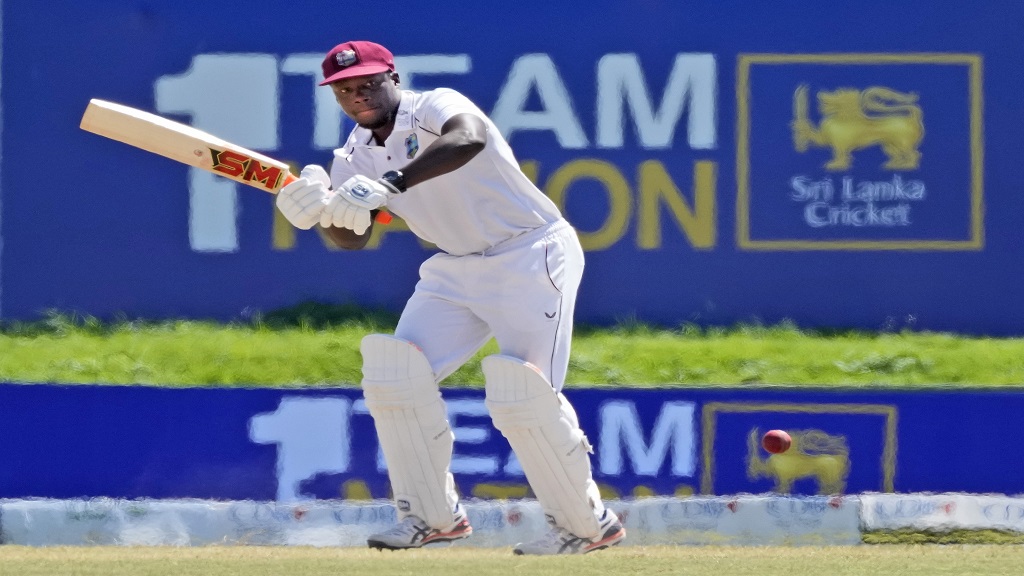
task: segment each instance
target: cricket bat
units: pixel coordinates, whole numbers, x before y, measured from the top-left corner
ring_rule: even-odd
[[[191,126],[134,108],[98,99],[91,99],[79,125],[82,129],[194,167],[209,171],[243,184],[275,194],[283,187],[297,179],[287,164],[224,140]],[[376,215],[376,221],[384,225],[391,221],[391,214],[382,210]]]

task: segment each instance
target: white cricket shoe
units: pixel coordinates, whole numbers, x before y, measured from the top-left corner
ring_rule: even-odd
[[[448,542],[468,537],[472,534],[472,528],[469,523],[468,518],[459,505],[455,515],[455,522],[449,527],[442,529],[433,529],[417,516],[409,515],[389,530],[370,536],[367,541],[369,547],[381,550],[385,549],[394,550],[416,548],[435,542]]]
[[[626,531],[617,516],[611,511],[606,509],[601,521],[601,530],[598,537],[591,539],[578,537],[563,528],[550,523],[550,529],[543,537],[531,542],[517,544],[513,551],[515,555],[546,555],[569,554],[584,554],[616,545],[625,539]]]

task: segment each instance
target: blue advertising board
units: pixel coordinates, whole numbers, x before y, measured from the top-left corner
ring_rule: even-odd
[[[1023,392],[921,392],[742,389],[644,389],[566,390],[594,447],[593,474],[606,497],[737,493],[850,494],[869,492],[957,492],[1018,494],[1024,492],[1024,448],[1016,439],[1024,398]],[[0,384],[0,498],[52,497],[181,498],[279,500],[387,498],[390,489],[373,425],[357,388],[289,389],[160,388],[136,386],[40,385]],[[449,418],[456,440],[451,469],[463,496],[479,498],[519,498],[533,495],[507,442],[490,424],[481,389],[444,389]],[[760,435],[771,428],[787,430],[794,445],[782,454],[768,454],[760,445]]]
[[[358,6],[307,0],[230,2],[111,0],[100,9],[88,3],[61,0],[44,3],[2,1],[0,82],[0,319],[34,319],[51,308],[100,316],[236,318],[312,300],[401,309],[416,280],[417,265],[431,253],[399,221],[378,231],[368,251],[334,251],[317,232],[296,232],[275,213],[271,196],[78,129],[79,120],[90,98],[106,99],[165,115],[295,164],[326,163],[349,127],[328,89],[315,87],[322,54],[346,38],[376,39],[393,49],[404,88],[452,87],[465,93],[492,116],[526,170],[580,231],[588,262],[576,312],[583,322],[604,323],[627,317],[669,325],[792,320],[803,326],[946,330],[999,335],[1024,333],[1021,201],[1017,193],[1023,46],[1018,40],[1024,4],[1008,2],[968,6],[946,0],[796,2],[785,0],[752,9],[749,2],[698,0],[687,2],[393,2]]]

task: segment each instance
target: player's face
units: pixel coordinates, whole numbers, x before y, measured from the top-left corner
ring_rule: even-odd
[[[346,115],[364,128],[373,129],[381,128],[393,120],[392,114],[400,103],[400,92],[398,88],[398,74],[385,72],[373,75],[343,79],[330,84],[336,98]]]

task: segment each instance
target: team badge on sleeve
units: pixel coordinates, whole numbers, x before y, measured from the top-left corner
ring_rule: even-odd
[[[408,136],[405,141],[406,153],[407,158],[410,159],[414,158],[417,153],[419,148],[418,139],[415,133]]]

